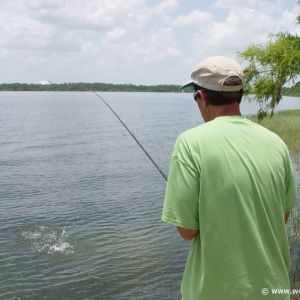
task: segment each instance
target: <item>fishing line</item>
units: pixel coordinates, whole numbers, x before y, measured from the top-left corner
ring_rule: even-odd
[[[109,108],[122,124],[133,138],[148,157],[150,160],[154,165],[160,173],[164,178],[167,182],[167,177],[164,173],[155,162],[149,154],[144,148],[134,135],[128,128],[125,124],[115,112],[110,106],[102,97],[92,90],[89,90],[92,92],[105,103],[108,108]]]

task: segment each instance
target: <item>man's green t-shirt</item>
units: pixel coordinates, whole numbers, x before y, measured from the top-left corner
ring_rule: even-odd
[[[194,240],[189,253],[182,282],[181,290],[183,300],[198,300],[289,299],[288,295],[273,295],[271,289],[290,289],[288,274],[290,266],[290,255],[283,214],[292,210],[295,204],[296,196],[293,169],[288,150],[283,141],[275,134],[261,126],[241,116],[223,116],[189,130],[180,135],[176,142],[172,155],[162,218],[166,222],[182,228],[199,230],[199,234]],[[262,289],[269,289],[269,295],[262,295]]]

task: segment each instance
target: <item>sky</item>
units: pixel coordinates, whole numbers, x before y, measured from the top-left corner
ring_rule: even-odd
[[[189,80],[191,72],[200,61],[210,56],[221,55],[236,58],[236,52],[245,50],[249,44],[264,43],[270,33],[284,32],[288,31],[294,34],[299,34],[300,26],[295,24],[295,17],[300,14],[300,8],[297,4],[297,0],[215,0],[209,1],[197,0],[14,0],[0,0],[0,83],[33,83],[48,79],[53,83],[76,82],[97,82],[119,84],[152,85],[163,84],[182,84]]]

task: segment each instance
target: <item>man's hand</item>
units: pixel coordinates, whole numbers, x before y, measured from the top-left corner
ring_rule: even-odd
[[[288,212],[286,213],[285,214],[284,218],[285,222],[286,224],[289,217],[290,212]]]
[[[186,228],[177,227],[178,231],[183,239],[187,241],[189,241],[196,237],[198,235],[199,231],[200,230],[184,229]]]

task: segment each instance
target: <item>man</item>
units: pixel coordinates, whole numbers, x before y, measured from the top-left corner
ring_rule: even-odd
[[[295,205],[296,192],[291,161],[285,144],[277,135],[241,116],[239,107],[243,92],[243,72],[239,64],[233,59],[218,56],[208,58],[200,63],[193,72],[190,81],[182,87],[194,86],[195,91],[194,96],[205,123],[189,130],[180,135],[173,150],[165,197],[162,220],[178,227],[179,234],[186,240],[194,239],[188,257],[182,282],[181,291],[183,300],[227,300],[290,299],[288,294],[272,294],[271,289],[290,289],[288,274],[290,263],[289,249],[285,226],[289,213]]]

